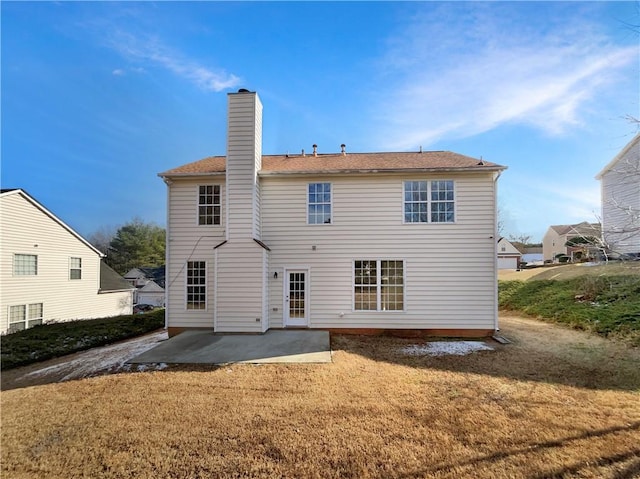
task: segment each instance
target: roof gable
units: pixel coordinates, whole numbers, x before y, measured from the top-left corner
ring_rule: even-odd
[[[640,143],[640,132],[609,162],[595,177],[595,178],[599,180],[608,172],[613,169],[616,164],[625,157],[630,150]]]
[[[20,189],[3,189],[0,193],[0,199],[12,195],[21,195],[26,201],[39,210],[59,225],[73,236],[92,250],[102,259],[105,255],[73,229],[31,196],[24,190]]]

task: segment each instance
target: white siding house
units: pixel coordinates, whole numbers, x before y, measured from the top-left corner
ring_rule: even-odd
[[[102,254],[77,233],[24,191],[20,189],[4,190],[0,193],[0,333],[10,332],[52,321],[63,321],[113,316],[132,313],[132,287],[114,271],[102,262]]]
[[[167,266],[167,320],[170,335],[193,327],[223,332],[263,332],[270,328],[311,328],[359,332],[386,331],[432,334],[482,336],[497,330],[496,181],[506,167],[450,152],[352,153],[319,154],[316,148],[308,155],[261,155],[261,104],[257,94],[243,90],[228,95],[228,125],[227,155],[207,158],[159,174],[168,186]]]
[[[640,253],[640,134],[637,134],[596,177],[601,183],[602,227],[602,233],[605,244],[612,253],[617,254]]]
[[[498,269],[518,269],[522,254],[520,252],[510,241],[503,237],[498,240],[498,250],[497,254],[498,258]]]

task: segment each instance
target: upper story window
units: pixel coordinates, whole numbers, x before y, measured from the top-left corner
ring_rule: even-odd
[[[330,224],[332,220],[331,219],[332,202],[331,195],[331,183],[310,183],[308,186],[308,224]]]
[[[220,225],[221,217],[220,185],[199,185],[198,206],[198,225]]]
[[[13,271],[15,276],[22,276],[37,275],[37,255],[21,254],[15,254],[14,257]]]
[[[69,261],[69,278],[72,280],[77,280],[81,279],[82,275],[82,259],[77,257],[71,257]]]
[[[454,182],[451,180],[443,180],[427,181],[420,180],[416,181],[404,181],[404,223],[451,223],[455,221],[455,205]]]

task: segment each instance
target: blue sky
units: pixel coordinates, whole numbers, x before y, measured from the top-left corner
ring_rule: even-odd
[[[204,157],[225,154],[226,93],[244,87],[258,92],[263,102],[263,154],[296,153],[316,143],[320,152],[337,152],[343,142],[349,151],[449,150],[509,166],[500,179],[499,198],[507,235],[528,234],[539,241],[549,225],[595,220],[599,210],[599,183],[593,178],[639,131],[625,116],[640,117],[639,92],[640,72],[638,30],[640,10],[639,2],[334,2],[1,2],[2,188],[22,187],[80,233],[88,235],[102,227],[118,226],[137,216],[165,226],[166,191],[157,173]]]

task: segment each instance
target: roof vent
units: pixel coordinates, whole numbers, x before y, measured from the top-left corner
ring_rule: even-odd
[[[485,164],[482,158],[482,157],[481,155],[480,160],[477,164],[477,166],[484,166]]]
[[[238,90],[238,93],[250,93],[250,91],[248,89],[242,88]]]
[[[316,156],[317,156],[317,147],[318,145],[316,144],[311,145],[313,146],[313,155]]]
[[[303,157],[307,156],[305,155],[305,151],[303,148],[301,152],[302,157]]]
[[[346,151],[345,150],[346,146],[344,143],[340,145],[341,147],[341,153],[344,157],[346,155]]]
[[[419,153],[423,153],[423,149],[421,145],[419,148]]]

